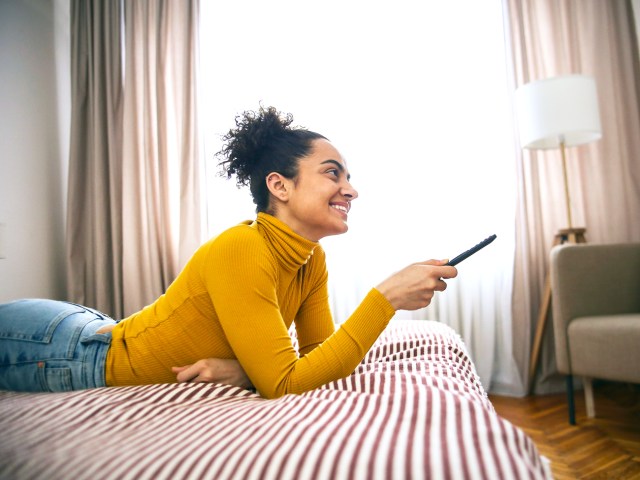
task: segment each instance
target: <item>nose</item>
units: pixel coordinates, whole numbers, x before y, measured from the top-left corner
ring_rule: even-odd
[[[341,192],[344,197],[351,201],[352,200],[356,199],[358,197],[358,193],[348,181],[344,187],[343,187]]]

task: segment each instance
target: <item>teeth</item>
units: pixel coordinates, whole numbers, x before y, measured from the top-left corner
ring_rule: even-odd
[[[345,212],[343,213],[348,213],[347,208],[341,205],[331,205],[331,207],[339,210]]]

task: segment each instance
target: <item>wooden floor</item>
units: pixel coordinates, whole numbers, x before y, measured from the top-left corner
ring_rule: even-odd
[[[640,479],[640,386],[605,382],[594,383],[596,417],[589,420],[586,416],[583,391],[576,391],[576,426],[571,426],[568,422],[566,394],[518,398],[489,396],[497,412],[527,433],[537,445],[539,452],[550,460],[554,478],[558,480],[571,479]]]

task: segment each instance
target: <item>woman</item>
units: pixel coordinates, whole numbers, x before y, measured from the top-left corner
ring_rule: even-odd
[[[302,393],[351,374],[398,309],[413,310],[427,306],[436,292],[446,289],[445,279],[456,277],[457,271],[440,259],[410,265],[372,288],[355,312],[336,331],[329,308],[325,254],[318,241],[324,237],[346,232],[348,214],[358,192],[351,185],[347,165],[337,149],[322,135],[292,126],[291,115],[283,116],[272,107],[242,114],[225,138],[221,165],[228,178],[235,176],[239,185],[249,185],[258,217],[229,229],[200,247],[162,297],[119,323],[92,309],[68,303],[43,300],[26,300],[0,305],[0,389],[59,391],[95,387],[185,381],[209,381],[256,388],[263,397],[272,398],[289,393]],[[294,348],[287,330],[294,321],[298,339],[298,353]]]

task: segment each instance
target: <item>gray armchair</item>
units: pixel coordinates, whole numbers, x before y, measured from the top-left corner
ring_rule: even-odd
[[[559,372],[567,375],[567,390],[569,409],[569,422],[575,425],[575,410],[573,398],[573,376],[582,377],[585,394],[587,417],[595,417],[595,410],[591,378],[640,384],[640,243],[626,244],[592,245],[586,244],[557,246],[551,250],[551,279],[556,360]]]

